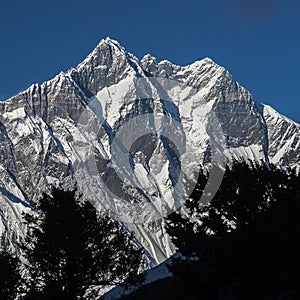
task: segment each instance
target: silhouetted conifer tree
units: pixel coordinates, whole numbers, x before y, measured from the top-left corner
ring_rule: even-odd
[[[178,282],[177,286],[179,299],[299,299],[300,293],[300,220],[299,216],[300,208],[300,179],[294,170],[290,169],[283,171],[274,166],[256,165],[249,166],[245,163],[235,163],[232,168],[227,167],[222,184],[214,198],[208,206],[202,206],[200,200],[206,181],[206,176],[200,174],[198,183],[186,205],[188,209],[188,217],[174,212],[168,219],[167,230],[177,248],[185,257],[178,259],[174,259],[174,264],[170,268]]]
[[[122,230],[119,224],[108,216],[100,216],[92,205],[88,202],[81,202],[75,201],[75,191],[65,191],[53,188],[51,196],[44,194],[37,211],[36,215],[28,214],[25,217],[28,229],[28,235],[22,246],[27,262],[24,284],[27,291],[27,299],[80,299],[87,290],[94,286],[102,286],[118,284],[127,281],[133,281],[138,279],[137,273],[142,261],[142,252],[132,243],[132,238]]]

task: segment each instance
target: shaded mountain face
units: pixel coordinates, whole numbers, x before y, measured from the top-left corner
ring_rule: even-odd
[[[90,199],[97,208],[107,210],[124,224],[127,229],[135,232],[138,243],[144,247],[153,262],[160,262],[173,253],[173,247],[163,230],[162,219],[169,212],[180,208],[192,188],[196,173],[202,166],[210,168],[215,164],[222,166],[234,159],[270,162],[285,167],[290,166],[299,168],[300,156],[299,125],[278,113],[270,107],[256,102],[248,91],[237,83],[225,69],[208,58],[183,67],[175,65],[168,61],[157,62],[154,57],[147,55],[141,60],[129,53],[117,42],[108,38],[101,41],[92,53],[78,66],[58,75],[53,79],[40,85],[35,84],[25,91],[0,104],[0,231],[2,248],[16,250],[16,244],[25,232],[22,226],[22,211],[30,211],[42,192],[48,190],[53,185],[60,185],[67,188],[77,185],[85,198]]]

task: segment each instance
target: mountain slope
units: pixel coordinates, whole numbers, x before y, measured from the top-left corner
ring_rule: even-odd
[[[223,165],[233,159],[249,159],[255,161],[273,162],[282,166],[299,167],[300,156],[299,125],[281,115],[271,108],[255,101],[250,93],[236,82],[226,70],[208,58],[183,67],[175,65],[168,61],[157,62],[151,55],[147,55],[140,61],[117,42],[108,38],[101,41],[92,53],[79,65],[43,84],[35,84],[25,91],[0,104],[0,181],[1,247],[16,250],[16,242],[23,234],[21,213],[25,210],[30,210],[42,191],[47,191],[51,184],[60,184],[67,188],[76,183],[86,198],[90,199],[99,209],[107,209],[129,229],[136,233],[137,240],[146,250],[153,263],[162,261],[173,253],[173,247],[164,233],[161,220],[170,210],[179,209],[194,184],[190,183],[201,166]]]

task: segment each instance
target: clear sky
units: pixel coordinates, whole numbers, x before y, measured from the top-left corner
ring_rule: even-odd
[[[40,83],[51,78],[58,73],[76,65],[94,48],[101,38],[108,36],[117,40],[128,50],[140,58],[147,53],[154,55],[158,60],[167,59],[179,65],[184,65],[208,56],[229,70],[235,79],[251,91],[257,101],[269,104],[282,113],[300,123],[300,101],[298,92],[300,84],[300,0],[213,0],[205,1],[187,0],[183,1],[155,0],[151,1],[135,0],[120,1],[82,0],[11,0],[1,1],[0,8],[0,99],[6,99],[36,82]]]

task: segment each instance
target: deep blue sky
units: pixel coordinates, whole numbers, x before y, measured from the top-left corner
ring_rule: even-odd
[[[0,99],[6,99],[36,82],[40,83],[51,78],[60,71],[64,71],[80,62],[96,45],[100,39],[109,36],[117,40],[131,52],[140,58],[147,53],[154,55],[158,60],[167,59],[177,64],[184,65],[208,56],[225,67],[233,74],[234,78],[252,92],[256,100],[272,105],[280,112],[300,123],[300,102],[298,91],[300,84],[300,23],[299,19],[300,1],[292,0],[222,0],[198,1],[194,0],[176,1],[155,0],[151,1],[135,0],[131,1],[71,0],[13,0],[0,2]]]

